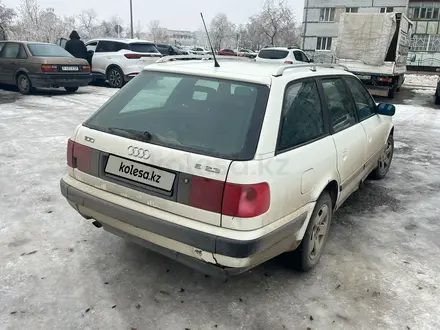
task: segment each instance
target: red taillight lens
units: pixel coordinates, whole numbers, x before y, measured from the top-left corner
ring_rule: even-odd
[[[288,60],[283,63],[285,64],[293,64],[293,61]]]
[[[124,54],[124,56],[128,59],[140,59],[141,57],[141,55],[139,54],[135,54],[127,53],[129,54]]]
[[[88,65],[84,66],[82,66],[82,71],[85,72],[90,72],[91,70],[90,66]]]
[[[227,183],[216,180],[193,176],[192,181],[190,195],[190,205],[197,208],[234,217],[248,218],[255,217],[264,213],[270,208],[270,192],[269,185],[266,183],[243,185]]]
[[[383,77],[380,77],[376,80],[380,81],[385,82],[392,82],[392,78]]]
[[[222,200],[224,188],[224,182],[216,180],[209,179],[196,176],[192,176],[192,181],[190,195],[190,205],[194,207],[217,213],[220,213],[222,208]]]
[[[222,214],[235,217],[246,218],[255,217],[264,213],[267,212],[270,206],[270,189],[268,184],[264,183],[245,185],[226,183],[223,197]]]
[[[56,65],[47,65],[43,64],[41,67],[42,72],[58,72],[58,66]]]
[[[73,141],[69,139],[67,149],[67,165],[73,168],[76,168],[81,171],[86,173],[90,173],[91,160],[92,148],[82,145]]]

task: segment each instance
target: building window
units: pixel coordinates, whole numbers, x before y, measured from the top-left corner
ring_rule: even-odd
[[[335,17],[335,8],[321,8],[320,17],[320,21],[327,22],[333,22]]]
[[[356,7],[347,7],[346,9],[346,13],[358,13],[358,8]]]
[[[394,11],[394,7],[381,7],[380,12],[381,13],[389,13]]]
[[[439,8],[434,8],[433,13],[432,19],[438,19],[439,17]]]
[[[332,40],[332,38],[326,37],[318,37],[317,39],[317,43],[316,50],[331,50]]]

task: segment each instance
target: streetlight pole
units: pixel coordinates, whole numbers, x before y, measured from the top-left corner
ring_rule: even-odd
[[[131,34],[131,39],[135,38],[134,37],[133,24],[133,13],[132,0],[130,0],[130,20],[131,28],[130,32]]]

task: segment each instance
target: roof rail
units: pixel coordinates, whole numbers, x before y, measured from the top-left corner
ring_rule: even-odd
[[[316,68],[319,67],[328,68],[332,68],[336,69],[339,68],[348,71],[348,69],[346,66],[337,64],[329,64],[321,63],[323,64],[310,63],[306,63],[304,64],[298,64],[284,65],[279,67],[273,74],[273,76],[278,77],[283,75],[286,70],[297,68],[306,67],[310,67],[311,72],[312,71],[316,71]]]
[[[212,60],[214,59],[213,55],[206,54],[208,55],[181,55],[169,56],[165,56],[159,59],[156,63],[164,63],[173,61],[194,60]],[[247,61],[255,61],[255,59],[251,59],[247,57],[241,56],[229,56],[221,55],[217,57],[218,60],[225,59],[229,59]]]

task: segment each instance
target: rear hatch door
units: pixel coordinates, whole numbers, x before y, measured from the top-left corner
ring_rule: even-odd
[[[131,43],[130,46],[130,50],[138,55],[137,64],[140,70],[141,70],[146,66],[150,64],[154,63],[160,58],[163,56],[157,49],[154,44],[150,43],[141,42],[137,42],[135,43]]]
[[[77,133],[76,142],[92,149],[86,169],[74,169],[75,178],[95,187],[185,218],[220,226],[223,190],[231,162],[235,160],[245,161],[254,158],[269,93],[268,86],[251,83],[239,82],[173,73],[144,71],[118,93],[82,126]]]

